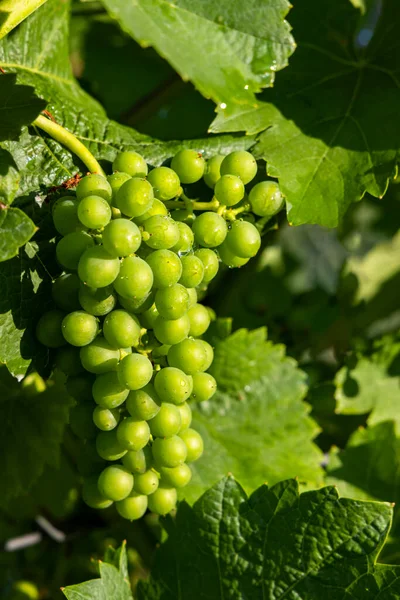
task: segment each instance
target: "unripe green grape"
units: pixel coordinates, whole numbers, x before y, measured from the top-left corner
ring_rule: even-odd
[[[258,183],[252,188],[249,194],[249,200],[253,213],[259,216],[273,216],[280,211],[284,204],[284,199],[277,183],[269,180]]]
[[[116,195],[121,186],[129,179],[132,177],[127,173],[122,172],[113,173],[113,174],[106,177],[111,187],[112,191],[112,195],[113,201],[115,201]]]
[[[217,384],[215,378],[211,374],[202,372],[197,373],[193,374],[193,388],[191,396],[194,399],[198,402],[208,401],[215,393],[217,388]]]
[[[99,196],[106,200],[109,203],[111,203],[112,194],[112,190],[110,184],[104,176],[97,174],[89,174],[81,179],[76,189],[76,194],[79,201],[86,197],[94,195]]]
[[[185,462],[187,455],[187,448],[185,443],[181,437],[175,436],[165,438],[156,438],[153,443],[152,448],[153,457],[158,466],[175,467]],[[181,434],[184,435],[185,432]]]
[[[102,431],[97,435],[96,440],[96,449],[99,456],[103,459],[109,461],[116,461],[122,458],[126,454],[127,450],[124,446],[122,446],[117,437],[116,429],[106,432]]]
[[[204,447],[203,439],[199,433],[193,429],[190,428],[185,431],[179,434],[179,436],[185,444],[187,449],[187,453],[186,462],[193,462],[199,459],[203,453]]]
[[[185,223],[177,222],[177,224],[179,231],[179,240],[172,248],[173,251],[179,253],[185,253],[191,250],[193,246],[194,242],[194,235],[191,228]]]
[[[198,286],[202,282],[204,274],[204,267],[203,263],[200,258],[199,258],[193,254],[185,256],[181,257],[182,267],[182,274],[179,283],[187,288],[193,288]]]
[[[63,274],[53,281],[52,286],[52,297],[57,307],[67,312],[71,312],[80,308],[79,298],[78,296],[80,285],[80,281],[78,277],[75,273],[69,273],[67,274]]]
[[[130,217],[137,217],[143,214],[151,208],[154,200],[154,195],[152,186],[146,179],[134,177],[128,180],[121,186],[117,193],[115,203],[122,213]]]
[[[116,295],[112,286],[108,286],[99,288],[93,288],[87,285],[81,283],[79,293],[79,301],[82,308],[87,312],[95,316],[103,316],[110,312],[114,307],[117,300]]]
[[[166,319],[170,319],[175,320],[180,318],[186,314],[189,308],[189,296],[185,287],[179,283],[174,285],[157,291],[155,297],[155,304],[160,316]]]
[[[163,288],[172,286],[178,282],[182,273],[182,263],[178,256],[173,252],[166,249],[158,250],[153,252],[147,257],[146,261],[152,270],[154,278],[154,288]]]
[[[209,159],[206,163],[204,175],[203,177],[204,181],[209,188],[213,189],[215,185],[221,176],[220,172],[220,168],[221,164],[225,157],[222,155],[215,155]]]
[[[143,235],[143,239],[148,246],[154,249],[170,249],[178,242],[180,234],[178,226],[172,218],[164,215],[156,215],[151,217],[144,222],[144,230],[147,235]]]
[[[82,490],[82,497],[84,502],[90,507],[96,509],[103,509],[107,508],[113,504],[113,501],[109,499],[104,497],[99,491],[97,483],[98,479],[97,475],[95,475],[85,479]]]
[[[151,184],[153,186],[156,197],[163,201],[172,199],[179,194],[181,189],[179,177],[173,170],[167,167],[162,166],[152,169],[148,175],[148,180]]]
[[[206,307],[197,303],[189,308],[188,315],[190,323],[190,329],[189,334],[194,337],[198,337],[204,334],[208,328],[210,324],[210,315]]]
[[[165,319],[159,315],[154,322],[154,333],[157,339],[163,344],[173,345],[178,343],[188,336],[190,328],[190,321],[188,315],[186,314],[178,319],[172,320]]]
[[[141,243],[141,234],[139,229],[135,223],[127,219],[120,218],[112,221],[107,225],[102,233],[102,242],[105,249],[112,257],[125,257],[136,252]]]
[[[191,382],[189,377],[180,369],[173,367],[167,367],[162,369],[157,373],[154,381],[154,385],[157,393],[162,402],[177,404],[184,402],[189,396],[191,392]]]
[[[148,497],[148,506],[149,510],[159,515],[163,516],[175,509],[177,500],[177,492],[175,488],[171,488],[159,487],[155,492]]]
[[[65,268],[69,270],[77,270],[80,258],[86,250],[94,246],[93,238],[87,233],[83,231],[74,232],[67,235],[58,242],[56,246],[56,256],[59,263]]]
[[[127,450],[133,450],[137,451],[140,450],[146,446],[150,437],[150,430],[146,421],[138,421],[131,417],[126,417],[119,424],[116,431],[117,438],[120,444]]]
[[[130,391],[120,383],[116,372],[109,372],[98,376],[97,376],[92,388],[93,397],[96,403],[102,407],[111,409],[120,406],[126,399]]]
[[[78,401],[86,401],[91,400],[92,396],[92,388],[94,381],[93,376],[87,373],[82,374],[72,375],[68,377],[66,384],[66,388],[69,395],[73,398]]]
[[[206,372],[212,363],[214,358],[214,351],[212,347],[209,343],[204,340],[197,340],[202,343],[206,353],[206,361],[204,369]]]
[[[187,338],[178,344],[171,346],[168,352],[168,363],[171,367],[175,367],[181,370],[188,375],[192,375],[192,374],[203,370],[207,359],[205,350],[201,340],[196,340],[191,338]]]
[[[150,446],[145,446],[143,449],[136,451],[131,450],[126,453],[122,459],[123,464],[128,470],[134,474],[143,473],[149,469],[150,469],[153,463],[153,459],[151,450]]]
[[[139,390],[132,390],[129,394],[126,403],[126,407],[130,415],[135,419],[148,421],[149,420],[156,416],[160,409],[161,402],[158,397],[154,387],[150,382],[146,386]]]
[[[204,271],[202,283],[207,284],[217,275],[219,268],[219,262],[218,257],[214,251],[210,249],[206,248],[200,248],[194,252],[194,255],[199,258],[202,262],[204,267]]]
[[[80,222],[77,214],[78,208],[78,200],[72,196],[66,196],[58,199],[54,204],[52,211],[53,222],[56,230],[63,236],[73,232],[85,230],[85,226]]]
[[[148,310],[153,304],[155,295],[153,292],[147,294],[142,297],[125,298],[119,295],[118,298],[119,302],[124,309],[131,313],[136,314],[141,314]]]
[[[39,591],[37,587],[33,582],[25,580],[17,580],[12,585],[11,592],[5,596],[2,596],[8,600],[39,600]]]
[[[230,268],[234,268],[244,266],[251,259],[247,258],[243,258],[236,255],[231,252],[226,243],[224,243],[218,247],[218,251],[221,261]]]
[[[148,505],[148,501],[147,496],[143,495],[136,494],[136,492],[131,492],[131,494],[123,500],[115,503],[117,511],[121,517],[131,521],[140,519],[145,513],[147,509]]]
[[[144,214],[140,216],[135,218],[135,222],[139,225],[143,224],[146,220],[153,216],[159,215],[163,216],[168,216],[168,211],[165,205],[160,199],[154,198],[153,203],[149,210],[147,210]]]
[[[55,366],[62,371],[65,375],[69,376],[76,375],[84,371],[80,360],[79,349],[68,345],[60,347],[57,353],[55,362]]]
[[[63,336],[68,343],[74,346],[80,347],[92,343],[98,332],[98,321],[94,316],[84,311],[75,311],[65,316],[62,322],[61,328]]]
[[[189,149],[182,149],[176,153],[171,162],[171,167],[177,174],[181,182],[185,184],[189,184],[194,183],[202,178],[205,168],[205,160],[199,152]]]
[[[149,420],[149,425],[151,433],[154,437],[170,437],[177,434],[180,431],[182,423],[181,415],[178,407],[172,403],[163,402],[159,411],[153,418]]]
[[[109,313],[106,317],[103,323],[103,334],[109,344],[115,348],[135,347],[139,345],[141,332],[141,328],[138,318],[124,310],[117,309]]]
[[[226,156],[222,162],[220,168],[221,175],[230,174],[239,177],[245,185],[254,178],[257,173],[257,164],[255,159],[252,154],[246,151],[234,151]]]
[[[195,304],[197,303],[198,297],[197,291],[196,288],[187,288],[187,289],[189,296],[189,308]]]
[[[118,409],[112,409],[104,408],[100,406],[96,406],[92,413],[92,419],[96,427],[102,431],[110,431],[114,429],[118,424],[120,419],[120,413]]]
[[[78,274],[82,282],[94,288],[101,288],[112,284],[118,275],[120,268],[120,263],[118,258],[112,256],[101,246],[96,246],[86,250],[80,258],[78,266]]]
[[[119,274],[114,283],[114,286],[118,294],[128,299],[137,298],[145,298],[149,293],[153,284],[153,274],[151,269],[147,263],[141,258],[133,256],[129,256],[122,261]]]
[[[90,439],[96,437],[97,431],[92,419],[93,410],[91,404],[85,403],[77,405],[70,410],[69,417],[69,424],[74,434],[81,439]]]
[[[111,218],[111,209],[109,204],[103,197],[91,195],[86,197],[81,200],[78,206],[78,217],[81,223],[86,227],[90,229],[98,229],[106,226],[109,222]]]
[[[225,240],[225,244],[230,251],[236,256],[243,258],[250,258],[255,256],[260,248],[261,244],[261,238],[258,229],[251,223],[244,221],[237,221],[233,222]]]
[[[127,497],[132,491],[134,480],[133,475],[121,465],[109,465],[101,473],[98,480],[98,487],[100,494],[109,499],[115,501],[120,501]]]
[[[181,425],[179,431],[176,433],[178,433],[182,432],[186,430],[190,427],[192,419],[192,412],[190,406],[187,402],[186,402],[179,404],[177,407],[180,413],[181,417]]]
[[[233,206],[238,204],[243,199],[245,192],[244,184],[240,178],[234,175],[223,175],[217,182],[214,189],[214,195],[221,204],[228,206]]]
[[[197,217],[193,224],[193,230],[196,242],[200,245],[209,248],[217,247],[224,241],[228,230],[226,222],[221,216],[213,212],[204,212]]]
[[[50,348],[57,348],[66,344],[62,332],[62,323],[65,316],[65,313],[59,310],[52,310],[43,314],[38,321],[36,328],[36,336],[40,343]]]
[[[157,310],[154,303],[150,308],[141,315],[141,322],[143,326],[144,327],[149,330],[149,329],[153,329],[155,321],[159,315],[159,314]]]
[[[145,355],[134,353],[125,356],[118,366],[118,376],[120,381],[123,385],[131,390],[137,390],[142,388],[150,382],[153,374],[153,366],[150,360]]]
[[[148,167],[146,162],[144,158],[139,154],[133,151],[123,151],[118,154],[114,160],[113,165],[113,171],[118,171],[129,174],[132,177],[138,177],[142,178],[146,177],[148,171]]]
[[[161,478],[161,485],[168,486],[175,488],[181,488],[186,486],[191,480],[192,476],[192,472],[188,464],[183,464],[173,468],[164,467],[160,467],[159,470]]]
[[[171,213],[171,216],[175,222],[183,222],[189,225],[191,225],[197,216],[194,214],[193,210],[185,209],[173,209]]]
[[[159,483],[159,478],[157,474],[154,470],[149,470],[144,473],[135,475],[134,489],[137,493],[142,494],[147,496],[155,492],[158,487]]]
[[[117,350],[110,345],[105,338],[101,336],[97,336],[91,343],[80,349],[80,356],[83,367],[88,371],[95,374],[102,374],[116,369],[119,361],[120,355],[119,350]]]

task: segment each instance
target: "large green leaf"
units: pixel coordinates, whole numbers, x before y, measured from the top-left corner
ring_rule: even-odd
[[[168,540],[158,549],[150,581],[139,585],[138,600],[214,599],[225,598],[230,600],[271,598],[293,600],[319,600],[323,598],[330,600],[393,600],[400,594],[399,568],[374,564],[386,539],[391,523],[392,508],[389,504],[370,503],[338,498],[336,488],[328,487],[299,495],[297,482],[291,480],[280,483],[271,488],[262,486],[248,498],[242,488],[229,476],[217,484],[200,498],[192,508],[183,503],[179,508],[176,521],[167,520]]]
[[[47,103],[36,96],[32,87],[25,85],[16,85],[16,74],[3,74],[0,79],[1,83],[0,90],[0,141],[13,139],[19,135],[22,126],[30,124],[45,107]],[[0,18],[1,16],[1,3],[0,5]]]
[[[302,481],[317,483],[322,480],[321,460],[323,455],[311,441],[318,434],[318,428],[314,421],[308,417],[309,407],[302,401],[306,392],[305,375],[297,367],[295,361],[285,356],[284,347],[267,341],[265,330],[261,329],[251,332],[242,329],[216,344],[214,362],[210,370],[218,381],[218,392],[210,401],[193,405],[193,427],[199,431],[204,439],[205,450],[202,458],[192,466],[194,472],[192,482],[185,492],[185,498],[192,502],[223,476],[230,472],[239,480],[246,490],[251,491],[265,481],[271,484],[288,477],[298,477]]]
[[[389,178],[395,176],[399,150],[400,124],[396,116],[400,98],[400,85],[397,72],[400,56],[397,32],[400,25],[400,4],[395,0],[384,0],[382,12],[375,34],[368,47],[357,52],[353,46],[361,13],[346,0],[305,0],[294,7],[291,17],[298,48],[288,68],[281,74],[273,91],[266,91],[256,108],[236,108],[236,114],[226,116],[222,111],[210,129],[214,132],[243,130],[253,133],[265,130],[256,149],[257,155],[266,159],[269,174],[279,178],[282,189],[286,196],[289,218],[293,224],[317,223],[331,227],[336,226],[351,203],[360,199],[366,191],[379,198],[385,193]]]

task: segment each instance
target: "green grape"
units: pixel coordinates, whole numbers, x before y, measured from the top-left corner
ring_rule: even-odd
[[[184,209],[173,209],[171,215],[172,218],[177,222],[184,222],[190,225],[195,220],[196,216],[193,211],[194,210]]]
[[[163,402],[157,414],[153,418],[149,420],[149,425],[151,433],[153,437],[170,437],[177,434],[180,431],[182,423],[181,414],[178,407],[172,403]]]
[[[147,496],[143,495],[136,494],[136,492],[131,492],[131,494],[123,500],[115,503],[117,511],[121,517],[131,521],[140,519],[145,513],[147,509],[148,505],[148,501]]]
[[[242,180],[234,175],[223,175],[217,182],[215,186],[214,194],[217,199],[222,205],[231,206],[237,205],[243,198],[245,193],[245,189]]]
[[[63,336],[68,343],[74,346],[80,347],[92,343],[98,332],[98,321],[94,316],[89,314],[84,311],[75,311],[65,316],[62,322],[61,328]]]
[[[219,262],[218,257],[214,251],[210,249],[206,248],[202,248],[195,251],[194,254],[197,257],[202,261],[204,269],[204,273],[202,283],[207,284],[217,275],[219,268]]]
[[[157,339],[163,344],[173,345],[178,343],[188,336],[190,328],[190,321],[187,314],[178,319],[172,320],[165,319],[160,316],[157,317],[154,323],[154,333]]]
[[[154,200],[154,195],[152,186],[146,179],[140,178],[133,178],[126,181],[119,189],[116,196],[116,206],[120,209],[122,213],[130,217],[137,217],[143,214],[151,208]]]
[[[57,352],[55,363],[55,366],[68,376],[72,375],[76,375],[82,372],[83,368],[80,360],[79,349],[67,345],[60,348]]]
[[[147,421],[155,416],[159,411],[161,402],[158,397],[154,387],[150,382],[146,386],[139,390],[132,390],[129,394],[126,403],[126,407],[130,415],[137,420],[143,420]]]
[[[93,410],[91,405],[86,403],[76,405],[70,410],[69,417],[69,422],[71,429],[75,435],[81,439],[90,439],[95,437],[97,432],[92,417]]]
[[[252,154],[246,151],[234,151],[226,156],[222,162],[220,168],[221,175],[230,174],[239,177],[245,185],[254,178],[257,173],[257,164],[255,159]]]
[[[39,591],[37,587],[33,582],[25,580],[19,580],[14,582],[11,589],[11,593],[6,596],[2,596],[8,600],[39,600]]]
[[[197,303],[189,308],[188,315],[190,323],[190,330],[189,334],[194,337],[198,337],[204,334],[208,328],[210,324],[210,315],[206,307]]]
[[[65,313],[59,310],[52,310],[43,314],[38,321],[36,328],[36,336],[40,343],[50,348],[57,348],[66,344],[62,332],[62,325]]]
[[[141,327],[139,321],[136,316],[132,315],[125,311],[119,309],[111,312],[107,315],[103,323],[103,334],[109,344],[115,348],[120,348],[135,347],[139,345],[141,333]]]
[[[155,251],[151,248],[144,243],[143,242],[138,250],[137,249],[136,255],[145,260]],[[146,233],[145,236],[143,237],[146,237]]]
[[[71,270],[77,270],[80,258],[86,250],[94,246],[93,238],[87,233],[83,231],[74,232],[67,235],[58,242],[56,246],[56,256],[59,263],[65,268]]]
[[[113,163],[113,171],[117,171],[129,174],[130,176],[143,178],[147,176],[148,171],[148,167],[144,158],[139,154],[133,151],[125,151],[119,153],[116,157]]]
[[[164,359],[166,358],[170,345],[164,344],[154,348],[152,351],[152,357],[155,362],[157,362],[157,360]]]
[[[185,223],[177,222],[177,224],[179,231],[179,240],[172,248],[173,251],[179,253],[185,253],[191,250],[193,246],[194,242],[194,235],[191,228]]]
[[[112,409],[104,408],[100,406],[96,406],[96,408],[92,412],[92,419],[94,423],[97,428],[103,431],[110,431],[114,429],[118,424],[120,419],[120,413],[118,409]]]
[[[85,230],[85,227],[79,220],[77,212],[78,208],[78,200],[72,196],[66,196],[58,199],[54,204],[52,211],[52,216],[54,225],[57,232],[64,236],[70,233]]]
[[[85,479],[82,490],[82,497],[84,502],[90,507],[96,509],[103,509],[107,508],[113,504],[113,501],[109,499],[104,497],[99,491],[97,483],[98,479],[97,475],[95,475]]]
[[[182,267],[182,274],[179,283],[187,288],[194,288],[198,286],[202,282],[204,274],[204,267],[203,263],[200,258],[199,258],[193,254],[185,256],[181,257]]]
[[[113,283],[119,273],[120,267],[119,259],[110,255],[101,245],[86,249],[79,261],[78,270],[78,274],[82,282],[93,288],[100,288],[105,287]]]
[[[116,372],[109,372],[98,376],[97,376],[92,388],[93,397],[96,403],[102,407],[111,409],[120,406],[126,399],[130,391],[122,385],[119,380]]]
[[[151,450],[150,446],[145,446],[143,449],[136,451],[131,450],[126,453],[122,459],[124,466],[131,472],[135,474],[139,473],[143,473],[149,469],[150,469],[153,463],[153,459]]]
[[[204,175],[203,177],[204,181],[209,188],[213,189],[215,185],[220,178],[221,174],[220,173],[220,168],[221,164],[225,157],[222,155],[215,155],[209,159],[206,163]]]
[[[192,374],[203,370],[207,358],[205,350],[201,340],[196,340],[191,338],[187,338],[178,344],[171,346],[168,352],[168,363],[171,367],[175,367],[181,370],[188,375],[192,375]]]
[[[118,366],[118,376],[120,381],[123,385],[131,390],[137,390],[142,388],[150,382],[153,374],[153,366],[150,360],[145,355],[135,353],[133,354],[129,354],[125,356]]]
[[[103,198],[109,203],[111,203],[112,194],[112,190],[110,184],[104,176],[97,174],[89,174],[81,179],[76,189],[76,194],[79,201],[86,197],[94,195],[99,196]]]
[[[104,461],[98,454],[96,447],[96,443],[91,440],[84,443],[81,440],[81,446],[77,458],[77,469],[78,473],[85,477],[93,475],[97,489],[98,473],[103,469],[106,463]]]
[[[141,315],[141,322],[143,326],[144,327],[149,330],[149,329],[153,329],[155,321],[159,315],[159,314],[155,306],[155,304],[153,304],[150,308]]]
[[[179,436],[183,441],[187,449],[187,453],[186,462],[193,462],[199,459],[203,453],[204,447],[203,440],[200,434],[196,431],[190,428],[185,431],[179,434]]]
[[[206,356],[206,360],[204,368],[204,371],[207,371],[211,365],[213,361],[214,357],[214,352],[212,346],[207,342],[203,340],[199,340],[197,341],[201,342],[205,350]]]
[[[141,314],[148,310],[152,306],[154,302],[155,293],[149,293],[142,297],[126,298],[119,296],[118,297],[119,302],[123,308],[131,313],[137,314]]]
[[[131,417],[125,417],[118,426],[117,430],[117,438],[120,444],[127,450],[133,450],[137,451],[140,450],[146,446],[150,437],[150,430],[146,421],[138,421]]]
[[[269,180],[258,183],[252,188],[249,194],[249,203],[254,214],[264,217],[267,216],[271,217],[280,211],[284,204],[284,200],[278,184],[274,181]]]
[[[91,399],[92,395],[92,387],[94,380],[92,375],[87,373],[74,375],[69,376],[66,383],[66,388],[69,395],[73,398],[78,401],[86,401]]]
[[[224,242],[222,245],[218,247],[218,251],[221,261],[226,265],[231,268],[240,267],[245,265],[250,259],[246,258],[239,257],[233,254],[228,247]]]
[[[208,373],[199,372],[194,374],[193,375],[193,389],[191,397],[199,402],[207,401],[215,394],[217,387],[216,381],[213,376]]]
[[[180,413],[181,417],[181,425],[179,430],[177,433],[183,432],[184,431],[189,428],[192,420],[192,412],[190,406],[187,402],[186,402],[179,404],[177,407]]]
[[[261,239],[260,234],[256,227],[251,223],[244,221],[236,221],[233,222],[225,240],[225,244],[229,250],[236,256],[243,258],[250,258],[255,256],[260,248],[261,244]]]
[[[102,242],[105,249],[111,256],[118,257],[125,257],[135,252],[140,247],[141,241],[141,234],[139,229],[135,223],[127,219],[120,218],[112,221],[106,226],[102,234]]]
[[[175,467],[185,462],[187,455],[187,449],[186,444],[181,437],[175,436],[165,438],[161,438],[157,437],[153,442],[152,449],[153,456],[158,466]],[[185,435],[185,431],[182,435]]]
[[[94,288],[81,283],[79,293],[79,301],[82,308],[87,312],[95,316],[103,316],[110,312],[114,307],[117,300],[116,295],[112,286],[108,286],[99,288]]]
[[[182,149],[176,153],[171,162],[171,167],[177,174],[181,182],[185,184],[189,184],[194,183],[201,179],[204,173],[205,167],[205,160],[199,152],[189,149]]]
[[[187,289],[189,296],[189,308],[195,304],[196,304],[198,299],[197,290],[194,288],[187,288]]]
[[[157,393],[162,402],[169,402],[175,404],[179,404],[185,401],[189,396],[191,392],[191,380],[183,371],[175,367],[167,367],[162,369],[157,373],[154,381],[154,385]]]
[[[123,297],[128,299],[135,298],[143,298],[149,294],[153,284],[153,274],[149,265],[141,258],[134,256],[130,256],[122,260],[119,274],[114,283],[114,286],[118,294]]]
[[[164,485],[176,488],[181,488],[187,485],[191,480],[192,476],[192,472],[189,466],[185,463],[173,468],[164,467],[160,467],[159,470],[161,478],[161,485]]]
[[[166,319],[170,319],[175,320],[180,318],[186,314],[189,308],[189,295],[185,287],[179,283],[174,285],[157,291],[155,297],[155,304],[160,316]]]
[[[204,212],[196,218],[193,224],[193,229],[195,240],[200,245],[209,248],[217,247],[224,241],[228,230],[226,222],[221,216],[213,212]]]
[[[95,374],[101,374],[116,369],[119,361],[120,355],[119,350],[114,349],[103,336],[98,336],[91,343],[80,349],[80,356],[83,367],[88,371]]]
[[[117,437],[117,429],[113,429],[113,430],[105,432],[103,431],[99,432],[96,438],[96,449],[99,456],[103,459],[109,461],[116,461],[122,458],[126,453],[126,448],[122,446]]]
[[[178,224],[170,217],[162,215],[156,215],[146,220],[143,226],[144,228],[145,235],[143,235],[143,239],[148,246],[154,249],[171,249],[178,241],[180,236]]]
[[[148,497],[148,506],[149,510],[159,515],[165,515],[172,511],[176,507],[177,499],[177,492],[175,488],[159,487],[155,492]]]
[[[52,286],[52,297],[57,307],[67,312],[71,312],[80,308],[79,297],[78,297],[80,285],[80,281],[78,277],[75,273],[70,273],[68,274],[63,274],[53,281]]]
[[[155,492],[158,487],[159,483],[159,478],[157,474],[154,470],[149,470],[143,473],[135,475],[134,489],[137,493],[145,495],[149,495]]]
[[[120,501],[127,497],[132,491],[134,480],[133,476],[126,468],[121,465],[109,465],[101,473],[98,479],[98,487],[100,494],[109,499],[115,501]]]
[[[158,250],[153,252],[147,257],[146,261],[152,270],[154,278],[154,288],[163,288],[172,286],[178,282],[182,273],[182,263],[178,256],[173,252],[166,249]]]
[[[106,177],[111,187],[113,200],[114,202],[118,191],[122,185],[124,183],[129,179],[132,177],[127,173],[122,172],[113,173],[113,174]]]
[[[179,177],[173,170],[167,167],[162,166],[152,169],[148,175],[148,180],[151,184],[153,186],[156,197],[163,201],[169,200],[179,195],[181,189]]]
[[[103,197],[91,195],[86,197],[81,200],[78,206],[78,217],[81,223],[86,227],[90,229],[98,229],[106,226],[111,219],[111,209],[109,204]]]
[[[135,222],[139,225],[143,224],[146,220],[153,216],[158,215],[168,215],[168,211],[164,203],[155,197],[153,203],[149,210],[147,210],[144,214],[140,216],[135,218]]]

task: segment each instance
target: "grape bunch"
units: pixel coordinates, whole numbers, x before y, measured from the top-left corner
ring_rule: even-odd
[[[52,295],[56,308],[43,314],[38,322],[36,332],[38,340],[48,348],[57,349],[54,366],[65,374],[68,393],[77,401],[70,415],[71,429],[82,441],[80,470],[84,477],[83,498],[92,508],[106,508],[114,502],[119,515],[131,520],[140,518],[147,509],[163,515],[175,508],[178,489],[190,483],[192,473],[189,464],[200,458],[203,452],[203,439],[191,426],[190,400],[208,401],[216,392],[216,380],[207,372],[213,360],[213,347],[202,338],[208,328],[214,313],[198,302],[198,296],[217,275],[220,260],[231,267],[244,265],[259,250],[261,242],[259,230],[250,219],[236,218],[240,215],[271,217],[282,207],[282,197],[275,182],[269,181],[255,183],[247,196],[245,186],[257,175],[257,163],[249,152],[233,152],[225,157],[215,156],[207,162],[195,150],[182,150],[173,157],[170,167],[160,166],[149,171],[146,161],[137,152],[121,152],[113,163],[113,174],[107,177],[93,173],[82,178],[73,194],[59,198],[51,208],[55,228],[61,236],[56,246],[56,257],[64,272],[53,282]],[[210,202],[191,201],[186,195],[187,186],[201,181],[214,192]]]

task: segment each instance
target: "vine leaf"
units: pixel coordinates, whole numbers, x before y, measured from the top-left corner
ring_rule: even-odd
[[[39,7],[47,1],[45,0],[0,0],[0,39],[6,35],[15,27]]]
[[[29,125],[46,106],[46,102],[35,95],[33,87],[26,85],[16,85],[16,74],[1,74],[0,99],[0,141],[2,141],[16,138],[19,134],[23,125]],[[0,17],[1,15],[1,3],[0,5]]]
[[[264,131],[255,150],[258,157],[266,158],[269,175],[278,177],[287,201],[288,216],[292,224],[313,223],[333,227],[338,224],[351,203],[358,200],[367,192],[379,198],[386,192],[389,179],[395,176],[399,155],[400,123],[396,116],[400,100],[400,82],[397,71],[400,55],[397,32],[400,25],[400,4],[395,0],[384,0],[382,12],[372,40],[366,48],[354,47],[354,41],[357,37],[360,13],[348,0],[335,1],[305,0],[290,13],[298,47],[290,64],[279,77],[274,90],[265,92],[256,108],[238,107],[235,114],[227,115],[221,111],[211,127],[212,132],[244,130],[253,133]],[[309,23],[318,23],[318,27],[310,27]]]

